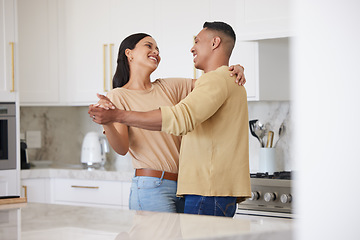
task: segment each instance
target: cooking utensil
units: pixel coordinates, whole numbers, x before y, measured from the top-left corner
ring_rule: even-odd
[[[255,120],[251,120],[249,121],[249,125],[250,131],[253,136],[259,140],[261,146],[262,148],[262,141],[259,137],[255,132],[255,125],[257,121],[258,123],[258,121],[256,118]]]
[[[279,128],[279,137],[276,142],[274,147],[278,146],[277,145],[277,144],[281,138],[285,133],[286,132],[286,128],[284,124],[285,123],[282,123]]]
[[[264,138],[267,132],[266,127],[267,129],[267,125],[265,123],[265,125],[263,124],[259,121],[258,120],[255,124],[255,126],[254,131],[257,136],[258,136],[261,143],[261,147],[265,147],[265,143],[263,142],[265,142]]]
[[[267,145],[265,146],[268,148],[272,148],[273,142],[274,132],[272,131],[268,131]]]
[[[263,128],[262,128],[263,126],[260,121],[258,121],[255,123],[254,130],[255,133],[258,137],[262,148],[263,146],[264,148],[263,138],[265,135]]]

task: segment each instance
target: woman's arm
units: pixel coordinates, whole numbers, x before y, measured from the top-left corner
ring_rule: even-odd
[[[106,137],[107,137],[109,143],[114,150],[116,152],[121,155],[125,155],[128,151],[129,147],[128,126],[127,126],[123,124],[113,122],[105,125],[103,125]]]
[[[103,127],[107,138],[109,143],[114,150],[120,155],[124,155],[128,152],[129,148],[128,127],[126,125],[114,122],[111,123],[105,124],[104,123]],[[90,109],[95,108],[99,108],[107,110],[111,109],[115,109],[115,107],[113,103],[106,97],[99,94],[97,94],[100,100],[99,99],[98,103],[89,107],[89,112],[90,114]],[[94,116],[90,116],[94,119],[95,121]]]
[[[236,79],[235,82],[236,83],[242,86],[246,83],[246,81],[244,73],[244,67],[239,64],[235,65],[231,65],[229,68],[229,71],[231,71],[230,76],[232,76],[236,75]],[[192,84],[191,90],[193,90],[195,85],[195,83],[197,79],[193,79]]]

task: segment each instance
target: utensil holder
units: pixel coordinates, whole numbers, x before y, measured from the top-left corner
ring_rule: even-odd
[[[276,149],[274,148],[260,148],[259,161],[259,172],[263,172],[261,173],[269,172],[267,173],[272,174],[275,172],[280,171],[280,167],[276,157]]]

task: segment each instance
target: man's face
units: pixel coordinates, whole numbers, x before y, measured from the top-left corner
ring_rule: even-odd
[[[193,60],[196,68],[202,70],[206,71],[207,61],[207,60],[210,55],[212,51],[212,38],[210,33],[211,32],[205,29],[202,29],[199,33],[195,38],[195,42],[193,47],[190,50],[193,55]]]

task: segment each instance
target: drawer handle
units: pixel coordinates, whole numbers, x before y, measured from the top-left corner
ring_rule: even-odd
[[[106,83],[106,49],[108,45],[109,44],[103,44],[103,84],[104,92],[107,92]]]
[[[10,92],[14,92],[15,90],[15,75],[14,71],[15,73],[14,64],[14,42],[10,42],[9,44],[11,45],[11,53],[12,59],[11,58],[12,74],[11,76],[13,77],[11,78],[12,80],[12,90],[11,88]]]
[[[93,189],[99,189],[99,187],[97,186],[85,186],[71,185],[72,188],[78,188]]]
[[[22,187],[24,190],[24,197],[27,198],[27,186],[23,185]]]

